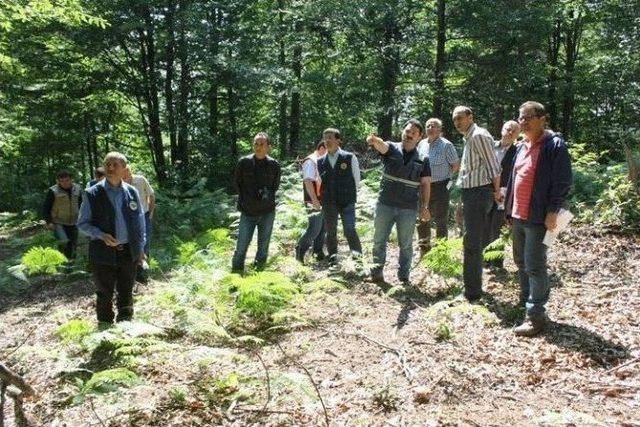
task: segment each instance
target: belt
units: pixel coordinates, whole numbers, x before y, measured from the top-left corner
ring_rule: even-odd
[[[416,187],[420,186],[420,182],[412,181],[397,177],[384,173],[383,178],[388,180],[402,183],[409,186]]]

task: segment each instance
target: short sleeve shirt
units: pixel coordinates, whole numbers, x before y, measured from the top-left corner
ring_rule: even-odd
[[[140,197],[140,202],[143,208],[143,212],[146,213],[149,211],[149,205],[148,201],[150,197],[154,195],[154,191],[145,177],[140,175],[133,175],[131,184],[138,190]]]

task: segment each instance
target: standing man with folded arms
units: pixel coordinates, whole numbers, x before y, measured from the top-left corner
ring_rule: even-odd
[[[442,136],[442,123],[440,119],[431,118],[426,121],[426,138],[420,141],[417,148],[421,159],[428,159],[431,170],[431,184],[429,204],[432,220],[420,222],[417,227],[419,239],[420,257],[430,250],[431,244],[431,221],[435,222],[436,232],[436,238],[445,240],[448,236],[448,225],[451,181],[452,177],[459,169],[459,158],[455,148],[451,142]]]
[[[145,227],[144,213],[137,190],[123,180],[128,160],[123,154],[116,152],[109,152],[104,159],[106,178],[95,184],[85,191],[77,224],[81,232],[91,238],[89,245],[89,261],[92,267],[93,278],[96,286],[97,302],[96,306],[98,322],[110,325],[114,319],[112,298],[115,290],[117,296],[116,300],[117,312],[116,321],[124,321],[131,320],[133,315],[133,287],[137,265],[144,261]]]
[[[463,208],[464,235],[463,240],[464,255],[463,266],[464,296],[470,301],[478,300],[482,295],[483,244],[486,230],[487,218],[494,200],[499,203],[503,200],[500,190],[500,169],[493,150],[494,140],[487,130],[475,124],[472,110],[465,106],[458,106],[453,110],[452,117],[455,128],[463,135],[464,147],[457,184],[461,189]]]

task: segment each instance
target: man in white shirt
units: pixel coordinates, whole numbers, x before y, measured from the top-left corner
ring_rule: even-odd
[[[319,174],[317,164],[317,160],[327,153],[325,143],[322,139],[317,145],[315,151],[305,158],[302,165],[303,191],[304,201],[308,217],[308,225],[304,233],[298,241],[296,248],[296,259],[304,264],[304,257],[308,249],[313,245],[313,251],[319,261],[324,259],[325,255],[323,249],[326,233],[324,229],[324,216],[322,212],[321,199],[321,191],[322,181]]]
[[[136,174],[132,174],[131,170],[128,166],[125,171],[124,181],[136,188],[139,194],[141,206],[143,210],[145,219],[145,229],[146,239],[144,247],[144,252],[147,258],[149,257],[149,251],[152,229],[152,220],[155,209],[155,194],[153,189],[150,185],[148,181],[144,176]],[[146,283],[147,279],[146,275],[142,266],[138,266],[137,279],[139,282]]]

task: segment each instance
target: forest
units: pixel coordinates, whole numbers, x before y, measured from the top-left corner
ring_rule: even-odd
[[[3,0],[0,4],[0,331],[0,425],[105,426],[138,425],[640,425],[640,326],[637,319],[640,234],[640,0],[350,0]],[[424,257],[413,261],[410,286],[392,282],[380,287],[366,279],[373,238],[373,216],[382,173],[381,161],[364,140],[372,133],[397,142],[407,119],[441,118],[444,134],[462,155],[463,139],[452,123],[453,108],[464,104],[473,109],[475,121],[498,140],[504,122],[518,118],[518,106],[531,99],[546,106],[548,127],[565,137],[571,158],[574,179],[568,201],[575,219],[549,252],[551,330],[532,340],[514,339],[511,330],[525,315],[517,305],[518,281],[508,228],[484,256],[504,258],[504,269],[484,269],[487,297],[474,305],[458,297],[462,289],[462,242],[456,210],[461,205],[459,188],[452,189],[449,236]],[[134,320],[103,331],[95,322],[95,296],[87,254],[88,240],[81,237],[76,260],[67,263],[42,221],[41,207],[58,170],[68,170],[82,189],[110,151],[125,153],[133,173],[144,175],[155,190],[157,207],[149,259],[150,281],[136,288]],[[335,270],[324,261],[298,264],[294,247],[306,225],[300,165],[329,127],[340,129],[344,148],[357,154],[363,174],[355,212],[365,265],[347,259]],[[283,167],[267,268],[238,275],[229,271],[239,222],[232,176],[239,158],[252,152],[253,136],[266,131],[273,142],[270,153]],[[396,233],[392,234],[387,270],[398,265]]]

